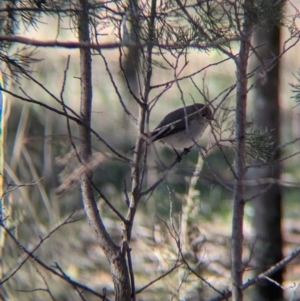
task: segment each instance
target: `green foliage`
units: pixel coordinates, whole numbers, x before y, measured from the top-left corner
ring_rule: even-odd
[[[262,25],[262,27],[266,29],[271,30],[273,26],[279,26],[283,24],[283,11],[282,9],[286,1],[287,0],[281,0],[277,1],[271,0],[261,0],[257,1],[253,1],[254,5],[249,8],[248,10],[248,14],[253,23],[257,25]]]
[[[294,84],[295,83],[290,83],[290,85],[292,88],[292,92],[294,95],[292,97],[298,105],[299,103],[300,105],[300,70],[298,71],[298,75],[299,76],[295,75],[294,76],[298,83]]]
[[[252,161],[256,160],[260,160],[264,162],[265,162],[269,159],[272,154],[274,150],[274,144],[275,142],[271,140],[271,134],[272,130],[271,131],[266,128],[265,129],[261,128],[250,127],[250,128],[247,133],[246,147],[247,159],[248,164]]]
[[[256,160],[260,160],[265,163],[272,155],[274,150],[274,145],[275,141],[272,141],[272,136],[271,134],[273,130],[269,130],[266,128],[258,128],[255,123],[255,119],[247,124],[248,125],[246,135],[246,159],[248,166],[252,162]],[[219,136],[220,143],[218,143],[219,148],[225,152],[228,158],[228,162],[234,162],[236,146],[236,124],[233,113],[235,108],[222,108],[219,118],[220,121],[215,123],[214,130],[218,138]]]

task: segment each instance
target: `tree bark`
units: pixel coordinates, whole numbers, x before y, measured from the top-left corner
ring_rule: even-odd
[[[109,263],[115,289],[115,301],[129,301],[131,298],[131,293],[129,277],[125,256],[120,247],[116,246],[107,232],[100,215],[95,200],[91,183],[92,176],[92,172],[87,170],[85,174],[81,179],[81,189],[84,206],[90,225],[95,232],[96,237],[106,256]],[[80,114],[84,125],[79,126],[81,143],[80,158],[82,164],[86,164],[91,158],[92,153],[91,142],[91,133],[89,129],[91,124],[92,96],[92,63],[90,50],[81,48],[80,53],[81,90],[81,95]],[[78,14],[78,25],[79,41],[90,43],[89,20],[89,13],[88,15],[89,4],[87,0],[80,0],[81,11]]]
[[[231,269],[232,279],[232,297],[233,301],[243,301],[243,292],[242,288],[244,271],[242,258],[243,240],[243,224],[245,200],[245,188],[244,183],[246,171],[246,128],[247,118],[246,114],[247,92],[248,94],[247,85],[248,81],[247,72],[249,57],[251,34],[251,23],[247,16],[247,9],[253,5],[251,0],[245,1],[245,17],[243,25],[242,38],[240,45],[239,55],[236,61],[237,86],[236,109],[236,140],[235,161],[236,167],[235,172],[236,176],[234,188],[233,212],[232,225],[232,248],[231,255],[232,265]]]
[[[246,110],[247,88],[247,67],[249,51],[249,47],[244,41],[240,49],[240,56],[237,63],[237,70],[238,82],[237,87],[236,120],[236,177],[237,175],[234,188],[233,213],[232,224],[232,294],[234,301],[242,301],[243,297],[242,285],[243,281],[243,265],[242,258],[243,236],[243,227],[244,207],[245,203],[244,196],[244,186],[243,182],[245,178],[246,166],[245,162],[246,154]]]
[[[124,77],[124,91],[123,98],[130,112],[135,116],[138,114],[138,107],[136,102],[132,94],[139,98],[139,86],[138,82],[141,80],[140,75],[140,58],[141,50],[139,47],[131,46],[129,45],[126,49],[123,65]],[[138,12],[139,8],[138,4],[139,0],[128,0],[128,6],[127,10],[131,12],[128,17],[129,25],[127,29],[129,34],[130,42],[136,45],[140,45],[140,24],[138,16]],[[124,129],[129,130],[130,125],[129,120],[126,115],[122,113],[122,123]],[[124,147],[128,147],[127,143]]]
[[[255,271],[256,275],[264,271],[282,259],[282,246],[281,223],[282,210],[281,205],[281,193],[279,185],[274,184],[264,193],[259,194],[266,186],[258,186],[255,192],[260,195],[253,201],[254,212],[253,225],[255,232],[254,251]],[[274,151],[279,144],[280,136],[280,126],[279,95],[279,67],[278,64],[267,74],[267,83],[257,86],[254,105],[257,126],[261,128],[267,128],[270,132],[270,138],[274,143]],[[265,45],[257,50],[261,60],[265,61],[279,56],[280,46],[280,31],[279,27],[275,26],[268,30],[261,27],[255,35],[256,45]],[[255,292],[253,300],[268,301],[279,301],[283,300],[283,293],[281,288],[277,285],[267,280],[259,282],[255,287]],[[271,163],[279,158],[279,151],[276,151],[275,155],[269,159],[270,166],[263,168],[250,170],[251,177],[259,180],[259,178],[280,178],[280,168],[279,164]],[[270,277],[279,284],[282,284],[283,271],[281,270]]]

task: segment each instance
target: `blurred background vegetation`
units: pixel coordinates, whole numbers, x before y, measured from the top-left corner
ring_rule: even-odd
[[[106,287],[108,296],[114,290],[107,262],[102,251],[95,241],[94,234],[88,224],[84,212],[77,182],[62,195],[56,195],[56,190],[77,165],[68,137],[66,118],[35,104],[29,104],[7,94],[7,128],[5,142],[5,169],[7,189],[11,190],[6,196],[4,209],[8,225],[21,243],[30,250],[58,224],[74,212],[75,221],[61,227],[42,244],[34,254],[50,266],[57,264],[71,278],[100,292]],[[205,280],[222,291],[230,287],[230,243],[232,195],[221,186],[213,182],[210,170],[198,157],[198,152],[193,149],[169,174],[149,199],[145,198],[139,206],[133,232],[132,251],[137,290],[174,266],[179,251],[166,225],[172,223],[185,236],[186,242],[195,240],[195,248],[189,254],[190,261]],[[136,126],[124,112],[115,93],[101,57],[94,55],[93,60],[93,129],[111,145],[128,157],[132,156],[130,149],[135,144]],[[6,238],[3,260],[3,278],[9,277],[15,269],[20,268],[4,285],[8,300],[51,300],[51,295],[42,289],[49,289],[56,300],[78,300],[78,295],[69,285],[39,267],[32,259],[20,267],[21,262],[26,257],[11,239]],[[64,102],[78,113],[80,98],[79,50],[39,48],[35,55],[40,61],[30,65],[31,75],[56,97],[60,97],[68,55],[71,61],[63,94]],[[189,63],[180,76],[206,68],[192,79],[207,92],[208,99],[212,100],[236,81],[234,63],[229,60],[221,64],[216,63],[227,58],[218,51],[202,52],[190,49],[189,54]],[[299,68],[299,45],[295,45],[280,61],[281,81],[280,87],[281,133],[281,144],[285,144],[300,136],[300,110],[292,98],[290,83],[297,82],[294,76]],[[138,296],[139,300],[192,300],[194,294],[204,300],[215,296],[215,292],[185,269],[178,268],[176,272],[169,275]],[[94,172],[95,183],[124,215],[127,209],[123,190],[130,185],[130,167],[110,156],[106,147],[95,138],[93,144],[93,151],[103,153],[105,158]],[[299,244],[300,232],[299,209],[299,184],[298,187],[282,187],[284,215],[282,221],[285,255]],[[76,40],[76,32],[68,29],[70,21],[66,17],[58,23],[57,18],[42,15],[35,26],[21,26],[19,31],[22,36],[39,40]],[[176,157],[173,151],[158,143],[149,149],[147,187],[159,178],[163,165],[168,166]],[[22,95],[22,90],[33,99],[60,108],[51,95],[28,78],[21,77],[14,81],[7,79],[9,91]],[[159,100],[151,112],[148,129],[153,129],[167,112],[182,106],[180,92],[174,84]],[[287,300],[300,300],[300,266],[298,258],[286,267],[284,285]],[[102,50],[120,93],[126,96],[127,90],[119,64],[119,50]],[[232,175],[219,151],[215,148],[209,154],[207,161],[224,181],[232,184]],[[300,184],[299,156],[293,156],[282,163],[282,180]],[[99,198],[99,205],[106,226],[116,242],[121,241],[120,223]],[[247,203],[245,225],[245,257],[252,256],[249,252],[253,237],[251,222],[253,215],[252,205]],[[180,84],[187,102],[204,102],[203,97],[188,78]],[[167,68],[154,67],[152,86],[174,79],[173,71]],[[298,152],[300,145],[299,140],[284,149],[281,155],[285,157]],[[102,42],[115,42],[114,32],[109,26],[102,38]],[[248,96],[249,119],[255,118],[252,104],[254,95],[251,90]],[[191,178],[196,169],[202,170],[199,180],[191,188]],[[205,146],[213,140],[208,130],[199,145]],[[71,123],[75,143],[79,143],[77,124]],[[231,94],[227,106],[234,106],[235,94]],[[137,106],[131,104],[132,114],[137,117]],[[287,32],[282,27],[282,41],[286,40]],[[99,299],[91,294],[87,294],[87,300]],[[250,270],[245,272],[245,280],[251,276]],[[21,46],[16,44],[10,51],[17,50]],[[300,1],[293,1],[294,5],[299,8]],[[286,15],[295,13],[286,9]],[[250,289],[245,299],[251,296]],[[58,25],[65,30],[57,30]]]

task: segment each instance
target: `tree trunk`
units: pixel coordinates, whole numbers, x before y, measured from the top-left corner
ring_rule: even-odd
[[[282,259],[281,213],[281,194],[279,185],[273,184],[266,192],[260,193],[258,197],[254,199],[253,203],[254,211],[253,226],[255,230],[254,253],[255,273],[259,274]],[[274,151],[279,143],[280,131],[278,94],[279,82],[279,69],[278,64],[267,74],[267,82],[264,84],[258,84],[256,91],[254,106],[255,121],[258,127],[270,130],[271,139],[274,143]],[[276,25],[272,29],[268,30],[260,28],[255,35],[256,45],[265,45],[258,49],[258,53],[263,62],[279,55],[280,39],[280,30]],[[268,301],[278,301],[283,300],[283,296],[282,289],[277,285],[267,280],[258,283],[255,287],[255,292],[253,300]],[[264,168],[254,169],[249,172],[254,179],[273,177],[272,178],[279,179],[280,175],[280,165],[271,163],[279,158],[279,153],[277,150],[275,155],[269,158],[270,165]],[[282,284],[282,269],[270,277],[278,283]],[[256,186],[256,193],[258,193],[266,188],[266,185]]]
[[[247,71],[252,31],[252,25],[247,12],[253,5],[252,1],[245,1],[245,16],[243,22],[243,28],[242,33],[243,39],[240,43],[239,54],[236,60],[236,73],[237,79],[236,88],[237,92],[236,99],[236,138],[235,161],[235,180],[233,198],[232,237],[231,263],[232,286],[232,301],[243,301],[243,296],[242,284],[243,282],[243,263],[242,259],[243,255],[243,224],[245,200],[245,187],[243,181],[245,180],[246,170],[246,128],[247,118],[246,114],[247,94],[247,86],[248,82]]]
[[[99,213],[93,192],[93,188],[91,183],[92,179],[92,172],[86,171],[81,180],[81,190],[84,206],[90,225],[93,229],[97,240],[104,252],[109,263],[110,269],[114,284],[116,301],[129,301],[131,298],[131,290],[129,276],[125,256],[125,252],[121,251],[120,247],[116,246],[107,232]],[[92,63],[90,49],[80,49],[80,62],[81,84],[81,93],[80,114],[84,124],[79,126],[81,144],[80,155],[80,162],[84,165],[91,160],[92,151],[91,144],[91,133],[89,128],[91,124],[92,96]],[[80,5],[81,11],[78,15],[78,32],[80,42],[86,42],[90,43],[89,20],[89,13],[88,15],[89,4],[87,0],[80,0]]]

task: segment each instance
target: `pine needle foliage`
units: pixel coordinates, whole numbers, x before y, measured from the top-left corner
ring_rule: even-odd
[[[297,75],[294,75],[295,79],[296,79],[297,83],[290,83],[291,88],[292,88],[291,92],[293,93],[292,100],[293,98],[298,105],[300,104],[300,70],[299,70]]]

